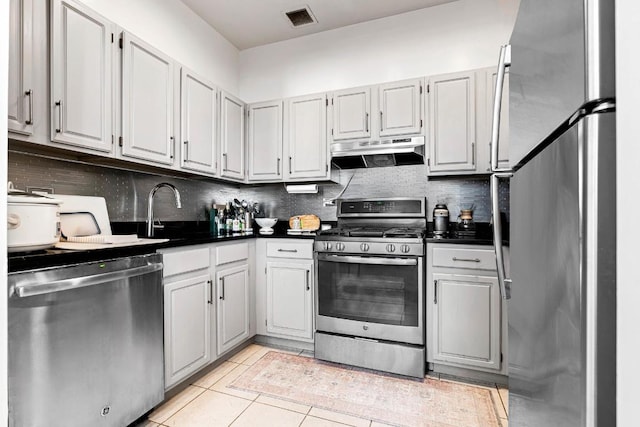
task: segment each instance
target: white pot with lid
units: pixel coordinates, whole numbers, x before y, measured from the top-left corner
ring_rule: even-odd
[[[7,252],[35,251],[48,248],[53,246],[60,240],[60,205],[62,201],[50,197],[28,193],[13,188],[13,184],[9,182],[8,187],[7,210]]]

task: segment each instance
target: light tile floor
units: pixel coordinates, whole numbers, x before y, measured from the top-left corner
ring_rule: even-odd
[[[386,425],[377,422],[323,409],[295,403],[255,393],[228,388],[229,384],[269,351],[276,351],[309,356],[308,352],[290,351],[252,344],[233,356],[152,412],[144,422],[140,423],[135,427],[156,427],[160,426],[181,427],[251,426],[304,427],[324,427],[343,426],[382,427]],[[508,427],[508,390],[496,385],[484,385],[491,390],[497,413],[503,426]]]

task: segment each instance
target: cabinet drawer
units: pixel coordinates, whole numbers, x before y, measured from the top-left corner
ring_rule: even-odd
[[[272,242],[267,242],[267,257],[289,258],[313,259],[313,245],[312,241],[306,242],[285,242],[276,241]]]
[[[494,251],[489,249],[468,249],[446,248],[439,248],[435,247],[433,250],[432,266],[437,267],[460,268],[470,269],[489,270],[496,271],[496,261]]]
[[[208,268],[210,263],[209,256],[209,251],[207,247],[201,247],[201,248],[177,251],[173,252],[162,252],[164,266],[163,273],[163,277],[169,277],[175,275]]]
[[[249,258],[249,247],[248,243],[244,242],[242,243],[238,243],[226,245],[217,246],[215,249],[216,253],[216,265],[219,265],[239,261],[244,260]]]

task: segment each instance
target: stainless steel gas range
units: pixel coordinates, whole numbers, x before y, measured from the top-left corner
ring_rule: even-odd
[[[316,317],[315,358],[421,378],[425,375],[424,235],[426,228],[426,200],[418,198],[386,198],[382,199],[359,199],[339,200],[337,206],[338,224],[336,228],[324,231],[316,238],[315,247],[317,271],[316,284]]]

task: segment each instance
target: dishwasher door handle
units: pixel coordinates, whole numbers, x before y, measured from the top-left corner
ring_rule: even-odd
[[[65,291],[85,287],[96,285],[107,282],[121,280],[152,273],[163,269],[163,263],[152,263],[143,266],[103,273],[53,281],[46,283],[19,285],[15,287],[15,295],[19,297],[27,297]]]

